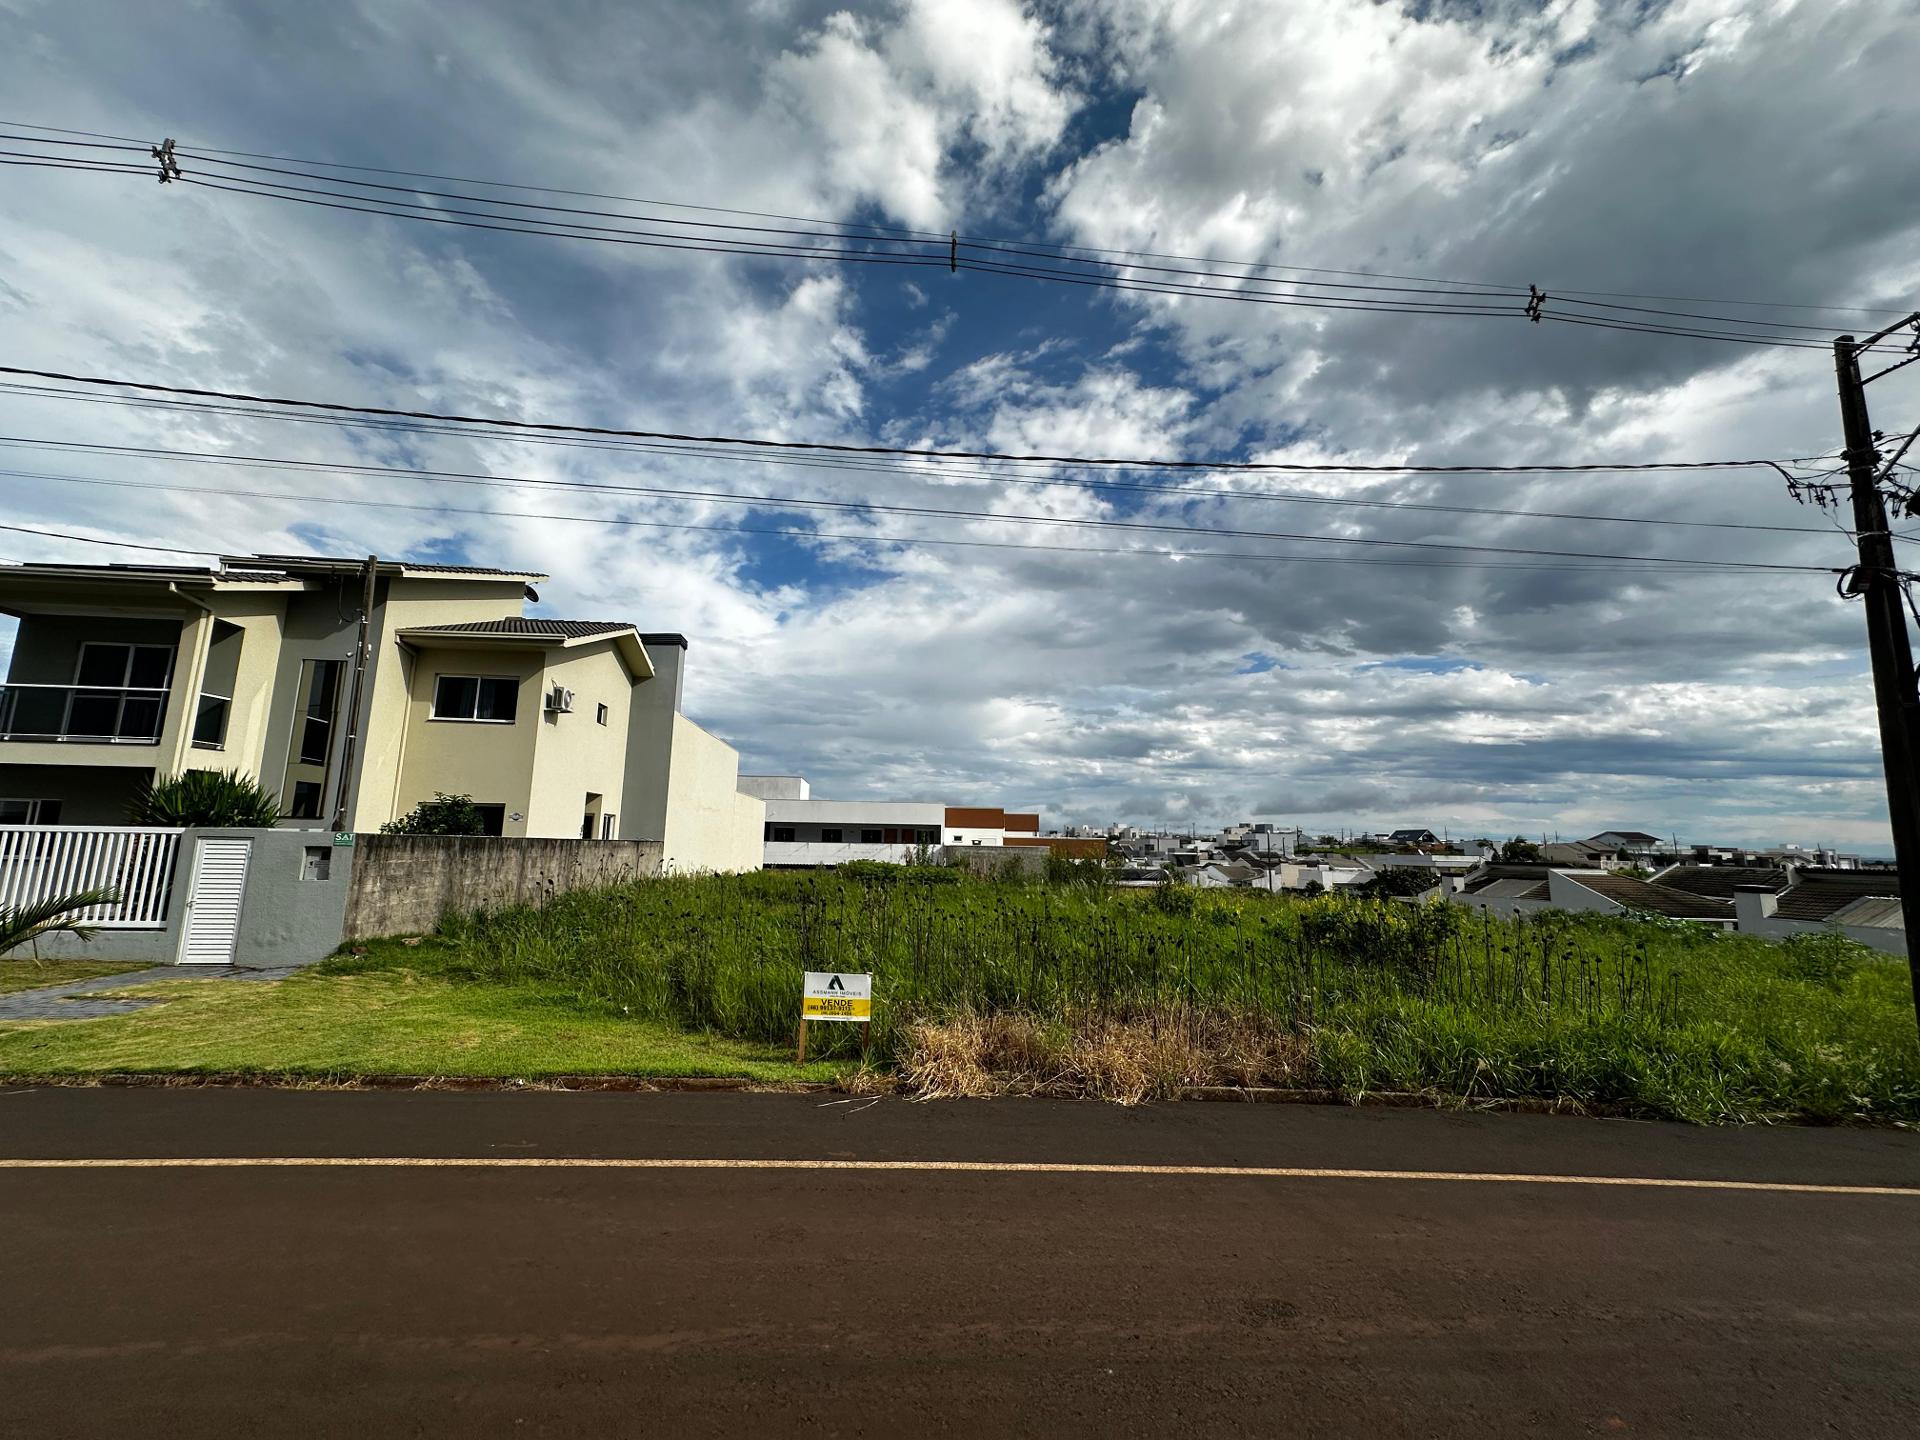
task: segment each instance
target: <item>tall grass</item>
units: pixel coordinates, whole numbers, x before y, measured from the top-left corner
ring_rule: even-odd
[[[662,879],[449,922],[458,967],[478,977],[560,988],[584,1003],[745,1039],[777,1042],[793,1036],[802,970],[872,971],[877,994],[874,1052],[929,1092],[1021,1088],[1141,1098],[1204,1082],[1310,1084],[1350,1092],[1410,1088],[1470,1097],[1548,1096],[1703,1121],[1771,1117],[1920,1117],[1920,1056],[1904,967],[1838,939],[1782,946],[1694,927],[1549,913],[1509,921],[1447,905],[1183,890],[1119,893],[1095,884],[960,880],[909,870],[884,874],[784,873]],[[849,1053],[853,1027],[817,1026],[810,1048]]]

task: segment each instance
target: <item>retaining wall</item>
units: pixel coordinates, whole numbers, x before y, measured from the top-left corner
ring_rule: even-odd
[[[572,891],[613,886],[659,873],[663,846],[657,841],[639,841],[433,836],[357,835],[345,914],[345,939],[353,940],[385,935],[425,933],[434,929],[445,914],[538,903]]]

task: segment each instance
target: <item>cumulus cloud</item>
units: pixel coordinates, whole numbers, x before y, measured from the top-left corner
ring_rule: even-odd
[[[1822,572],[1740,573],[1565,554],[1842,565],[1847,542],[1764,471],[1555,477],[1192,473],[694,457],[673,451],[303,425],[3,394],[8,435],[460,470],[603,489],[519,489],[9,449],[20,522],[167,545],[452,555],[550,570],[548,612],[622,616],[691,636],[690,705],[761,768],[807,772],[821,794],[948,797],[1044,808],[1050,821],[1288,819],[1315,826],[1415,823],[1495,835],[1635,824],[1705,838],[1885,843],[1858,617]],[[13,7],[0,22],[0,76],[15,111],[53,123],[747,210],[1269,262],[1662,295],[1876,307],[1908,301],[1920,276],[1905,160],[1920,6],[1895,3],[1376,4],[1353,0],[786,4],[533,7],[401,2],[274,11],[216,4],[99,29],[62,6]],[[1517,323],[1336,313],[1043,287],[993,276],[804,266],[435,229],[150,183],[10,170],[0,300],[14,352],[46,367],[298,395],[670,430],[1069,454],[1392,463],[1817,455],[1836,431],[1827,356]],[[926,506],[1051,522],[779,506],[777,499]],[[10,538],[15,558],[104,558],[87,544]],[[1820,331],[1871,315],[1754,310]],[[1888,381],[1888,426],[1920,401]]]

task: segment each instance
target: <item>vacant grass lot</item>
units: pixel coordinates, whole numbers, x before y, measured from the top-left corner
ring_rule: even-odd
[[[1512,923],[1453,907],[1235,892],[1117,892],[1079,876],[1049,884],[963,880],[951,873],[852,868],[839,873],[670,878],[452,922],[438,940],[377,943],[279,983],[174,980],[140,990],[166,1003],[123,1018],[0,1026],[0,1075],[80,1075],[124,1071],[342,1077],[388,1074],[531,1078],[554,1075],[733,1076],[763,1081],[844,1077],[855,1062],[855,1026],[815,1026],[809,1067],[790,1064],[803,969],[875,973],[874,1083],[925,1096],[1045,1093],[1133,1100],[1170,1096],[1191,1085],[1279,1085],[1341,1092],[1415,1091],[1458,1100],[1538,1098],[1708,1123],[1782,1119],[1920,1121],[1920,1056],[1906,967],[1833,935],[1774,944],[1670,922],[1550,914]]]
[[[797,1068],[783,1052],[760,1044],[690,1033],[524,985],[457,983],[444,974],[403,967],[407,958],[433,951],[395,948],[378,973],[332,974],[322,969],[275,982],[182,980],[142,986],[124,993],[163,1002],[138,1013],[92,1020],[0,1023],[0,1076],[65,1077],[120,1073],[234,1073],[313,1079],[394,1075],[536,1079],[556,1075],[616,1075],[640,1077],[734,1077],[767,1082],[833,1079],[844,1066],[826,1061]]]
[[[951,872],[849,871],[667,879],[453,923],[439,961],[472,982],[533,984],[679,1028],[780,1045],[792,1032],[802,969],[876,973],[875,1056],[920,1094],[1044,1092],[1136,1099],[1170,1095],[1186,1085],[1228,1083],[1566,1100],[1706,1123],[1777,1118],[1920,1120],[1920,1055],[1906,966],[1833,935],[1775,944],[1672,922],[1551,914],[1511,923],[1453,906],[1215,891],[1117,892],[1099,885],[962,882]],[[819,1041],[849,1055],[853,1027],[820,1026]]]
[[[0,961],[0,995],[49,986],[59,985],[148,968],[141,963],[81,960],[50,960],[41,962],[25,959],[9,958]]]

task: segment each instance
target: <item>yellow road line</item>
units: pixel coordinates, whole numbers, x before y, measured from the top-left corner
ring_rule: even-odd
[[[232,1169],[522,1169],[818,1171],[1036,1174],[1517,1184],[1920,1198],[1920,1186],[1860,1185],[1689,1178],[1309,1167],[1121,1164],[1057,1162],[910,1160],[534,1157],[221,1156],[184,1157],[0,1158],[0,1170]]]

